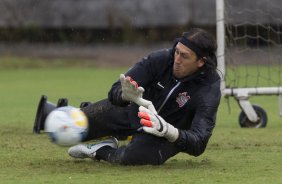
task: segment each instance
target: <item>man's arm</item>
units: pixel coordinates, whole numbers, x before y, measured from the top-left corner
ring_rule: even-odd
[[[156,77],[161,70],[167,66],[172,58],[171,57],[172,53],[171,49],[164,49],[152,53],[150,54],[146,57],[142,58],[142,60],[137,63],[125,73],[125,76],[129,76],[136,81],[138,85],[144,87],[142,88],[146,89]],[[129,104],[129,102],[125,100],[122,99],[122,89],[120,80],[117,80],[112,86],[108,94],[108,97],[112,104],[120,106],[125,106]]]
[[[215,107],[210,107],[204,106],[206,107],[200,107],[197,111],[194,118],[191,126],[189,130],[185,130],[179,129],[179,134],[178,138],[175,142],[175,143],[181,150],[182,151],[194,156],[198,156],[202,154],[205,150],[208,142],[212,134],[212,132],[215,126],[217,108]]]
[[[218,78],[215,82],[200,89],[198,91],[194,97],[195,109],[195,113],[191,125],[188,130],[179,130],[179,136],[175,143],[182,151],[194,156],[198,156],[202,154],[205,150],[208,142],[211,136],[216,123],[216,116],[221,97],[220,85],[220,81]]]
[[[128,101],[123,100],[122,95],[122,90],[121,83],[122,82],[119,81],[115,82],[112,86],[112,87],[108,93],[108,98],[110,102],[114,105],[115,105],[119,106],[124,107],[128,105],[129,105],[130,102]]]
[[[151,61],[152,60],[147,60],[149,59],[146,57],[136,64],[126,72],[125,76],[129,76],[135,80],[139,85],[143,86],[147,84],[151,76],[147,74],[152,71],[148,70],[149,67],[150,69]],[[122,106],[126,106],[131,102],[122,98],[122,88],[121,81],[120,79],[114,83],[108,93],[108,98],[110,102],[114,105]]]
[[[146,115],[138,114],[141,119],[140,123],[143,125],[143,130],[148,133],[152,134],[156,136],[163,137],[167,138],[170,142],[173,142],[176,146],[180,148],[180,150],[194,156],[198,156],[202,154],[205,150],[208,142],[212,134],[212,132],[215,126],[216,116],[217,111],[220,100],[220,90],[215,90],[209,94],[205,93],[204,97],[198,97],[196,111],[191,125],[188,130],[180,129],[175,127],[168,122],[167,122],[161,117],[154,118],[152,115],[146,117]],[[152,123],[144,121],[149,119]],[[164,127],[165,126],[165,130],[159,127]],[[142,111],[139,107],[139,112]],[[213,98],[210,98],[212,94]],[[177,129],[178,131],[174,130]]]

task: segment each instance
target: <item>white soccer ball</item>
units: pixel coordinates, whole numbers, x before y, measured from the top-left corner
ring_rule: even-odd
[[[54,110],[47,116],[45,123],[45,131],[48,132],[50,138],[52,142],[61,146],[69,146],[74,145],[80,143],[87,134],[88,130],[88,120],[85,114],[79,108],[75,108],[70,106],[65,106],[67,107],[61,107]]]

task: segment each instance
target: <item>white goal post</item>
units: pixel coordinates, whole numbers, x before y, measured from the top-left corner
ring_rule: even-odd
[[[265,112],[261,107],[253,105],[249,102],[249,97],[253,95],[279,95],[278,102],[279,113],[282,117],[282,85],[281,83],[282,79],[281,71],[277,72],[279,82],[275,81],[276,86],[267,87],[263,86],[233,86],[227,85],[227,79],[226,75],[227,71],[226,60],[226,48],[228,47],[227,43],[235,47],[236,54],[254,50],[255,52],[262,53],[266,50],[271,50],[273,46],[278,47],[278,52],[282,52],[281,47],[282,49],[282,34],[280,30],[282,23],[281,19],[274,19],[272,13],[268,14],[263,10],[258,10],[253,7],[244,7],[244,3],[241,2],[242,6],[237,15],[233,15],[240,19],[239,15],[247,18],[241,22],[237,20],[228,21],[226,17],[226,2],[229,0],[216,0],[216,32],[218,47],[217,51],[218,65],[218,70],[221,77],[221,90],[223,96],[234,96],[238,102],[242,111],[239,118],[239,122],[242,127],[257,127],[255,128],[265,127],[267,122],[267,117]],[[262,21],[257,25],[245,15],[243,11],[245,11],[249,14],[254,13],[260,14],[260,17],[255,18]],[[253,28],[254,32],[258,34],[262,32],[267,36],[256,35],[254,36],[249,33],[249,27]],[[282,62],[281,53],[277,60],[275,57],[275,61],[281,69]],[[248,48],[247,46],[249,40],[253,41],[252,48]],[[278,29],[272,28],[273,22],[278,22],[277,25]],[[227,41],[228,34],[233,40],[231,41]],[[240,75],[234,74],[235,81]],[[245,78],[249,77],[250,75],[246,73]],[[264,43],[264,46],[259,45],[259,43]],[[272,23],[266,22],[271,19]],[[258,82],[260,76],[256,77]],[[271,18],[268,19],[264,18],[267,16]],[[269,70],[269,75],[271,75],[271,70]],[[241,35],[240,31],[245,33]],[[264,33],[261,29],[265,29]],[[259,66],[263,64],[256,64]],[[240,82],[233,82],[237,84]],[[275,37],[273,41],[273,37]]]

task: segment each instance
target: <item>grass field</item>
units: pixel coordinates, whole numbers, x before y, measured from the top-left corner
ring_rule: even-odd
[[[46,69],[0,69],[0,76],[0,161],[1,165],[0,174],[0,183],[111,183],[180,183],[203,183],[207,184],[218,183],[238,183],[275,184],[282,183],[282,121],[277,112],[277,96],[263,97],[252,97],[251,101],[262,106],[267,111],[269,119],[267,128],[261,129],[243,129],[239,127],[238,120],[239,108],[234,99],[229,99],[231,113],[229,113],[226,99],[222,99],[218,115],[217,126],[204,154],[198,157],[193,157],[186,154],[179,154],[169,160],[162,166],[124,166],[114,165],[104,162],[94,162],[90,160],[75,161],[68,156],[66,147],[60,147],[51,143],[45,134],[37,135],[32,135],[32,128],[36,109],[39,98],[43,94],[47,95],[50,101],[56,103],[58,98],[63,97],[69,98],[70,104],[77,107],[82,101],[95,101],[105,97],[111,85],[126,68],[105,69],[89,68],[67,68],[59,67]]]

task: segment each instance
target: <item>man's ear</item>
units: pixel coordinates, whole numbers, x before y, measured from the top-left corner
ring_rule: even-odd
[[[204,67],[204,65],[206,62],[205,58],[200,58],[198,61],[198,66],[200,69],[203,65]]]
[[[176,46],[180,40],[180,38],[176,38],[173,43],[172,52],[174,58],[175,48]]]

